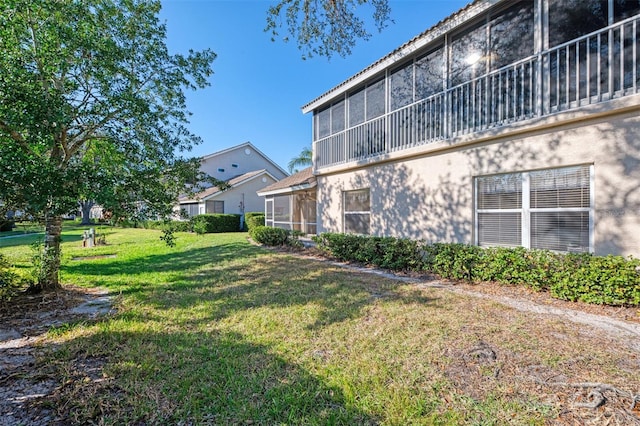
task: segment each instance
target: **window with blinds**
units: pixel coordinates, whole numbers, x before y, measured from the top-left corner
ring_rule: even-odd
[[[480,246],[516,246],[521,245],[521,236],[522,180],[522,174],[507,174],[485,177],[476,178],[477,192],[477,204],[478,240]]]
[[[184,214],[185,214],[189,217],[191,217],[195,216],[199,214],[199,204],[197,203],[189,203],[187,204],[183,204],[182,203],[181,208]]]
[[[344,233],[365,234],[370,234],[370,191],[368,188],[351,191],[347,191],[343,192],[344,208]]]
[[[573,252],[590,252],[591,225],[590,220],[593,207],[591,191],[591,165],[580,166],[482,177],[476,178],[476,205],[477,243],[481,246],[523,246],[531,248]]]
[[[213,201],[213,213],[216,214],[224,214],[224,201]]]

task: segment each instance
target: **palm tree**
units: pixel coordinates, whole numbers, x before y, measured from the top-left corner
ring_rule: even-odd
[[[312,157],[313,155],[311,147],[306,147],[302,149],[299,155],[291,159],[288,164],[289,172],[291,173],[298,172],[297,167],[304,166],[311,166],[313,163]]]

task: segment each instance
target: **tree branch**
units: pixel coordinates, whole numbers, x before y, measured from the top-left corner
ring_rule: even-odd
[[[0,129],[9,135],[11,139],[18,143],[19,145],[27,151],[30,151],[30,147],[21,134],[12,129],[10,126],[1,120],[0,121]]]

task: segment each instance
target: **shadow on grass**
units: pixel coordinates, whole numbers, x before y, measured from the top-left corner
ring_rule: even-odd
[[[191,269],[227,261],[240,257],[253,257],[262,252],[259,248],[239,242],[181,251],[150,255],[129,260],[116,259],[103,262],[72,261],[61,267],[64,272],[72,274],[79,274],[92,277],[98,286],[110,287],[112,282],[106,277],[125,274],[132,276],[150,273],[179,272],[189,273]]]
[[[358,317],[364,308],[381,299],[425,304],[434,302],[418,290],[409,290],[406,286],[399,292],[401,285],[386,279],[373,279],[367,274],[329,267],[325,263],[271,252],[242,242],[237,242],[165,254],[147,256],[130,260],[115,259],[103,262],[70,262],[62,268],[64,272],[88,277],[92,285],[111,289],[123,295],[134,294],[139,301],[161,310],[199,308],[199,315],[191,320],[193,325],[219,320],[235,313],[260,307],[283,307],[313,305],[318,308],[315,322],[306,328],[312,329]],[[147,282],[144,274],[165,273],[158,282]]]
[[[361,316],[364,309],[382,300],[389,302],[433,305],[435,299],[426,297],[422,291],[385,279],[373,278],[367,274],[329,267],[322,262],[282,255],[257,257],[250,265],[221,265],[205,269],[183,281],[155,294],[149,301],[159,310],[178,308],[187,309],[200,306],[200,314],[187,322],[193,326],[216,321],[237,313],[263,307],[282,308],[312,306],[316,313],[315,321],[305,327],[310,330],[315,329]]]
[[[240,334],[213,332],[142,332],[138,333],[105,331],[88,337],[83,337],[52,347],[52,356],[60,359],[41,366],[58,377],[65,377],[66,382],[59,392],[42,400],[42,404],[58,407],[58,415],[65,421],[82,424],[97,422],[120,424],[260,424],[378,424],[379,420],[355,408],[352,402],[347,401],[338,387],[329,386],[303,369],[270,352],[268,347],[248,342]],[[85,366],[97,364],[105,375],[97,374],[95,380],[87,380]]]

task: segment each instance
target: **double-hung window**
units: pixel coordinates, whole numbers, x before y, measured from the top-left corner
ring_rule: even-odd
[[[344,223],[344,233],[365,234],[370,234],[370,190],[368,189],[362,189],[343,192],[343,197],[344,207],[343,211]]]
[[[593,209],[592,166],[588,165],[479,177],[475,179],[476,188],[476,239],[479,246],[522,246],[529,248],[576,252],[585,252],[592,251],[592,223]]]
[[[216,214],[224,214],[224,201],[213,201],[213,213]]]

